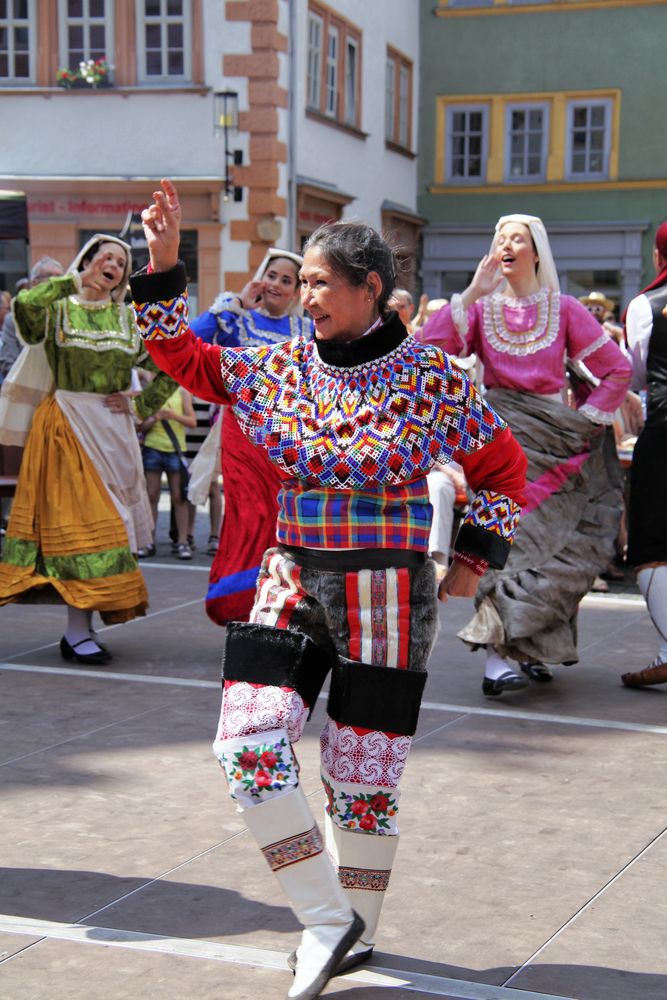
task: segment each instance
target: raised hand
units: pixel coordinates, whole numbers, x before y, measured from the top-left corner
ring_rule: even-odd
[[[497,259],[494,256],[486,255],[481,260],[477,268],[469,289],[474,289],[479,298],[491,294],[501,285],[504,279],[500,271]]]
[[[105,262],[104,256],[100,254],[96,254],[85,266],[80,273],[82,287],[90,289],[94,292],[107,292],[108,284],[103,275],[103,269]]]
[[[169,179],[162,179],[160,183],[161,190],[153,192],[153,203],[140,214],[148,246],[152,268],[156,271],[168,270],[177,264],[180,239],[181,210],[176,188]]]
[[[265,287],[265,282],[261,280],[256,281],[249,281],[244,287],[239,297],[242,305],[244,309],[255,309],[261,301]]]

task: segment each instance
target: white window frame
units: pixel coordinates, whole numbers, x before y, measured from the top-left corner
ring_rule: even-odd
[[[183,15],[167,15],[167,0],[160,0],[161,15],[148,19],[144,14],[146,0],[137,0],[135,7],[136,15],[137,61],[137,79],[140,84],[173,84],[190,82],[192,78],[192,0],[182,0],[183,8]],[[164,64],[168,56],[167,35],[169,24],[183,23],[183,74],[147,74],[146,63],[145,29],[147,25],[156,23],[161,26],[162,44],[161,50]]]
[[[314,11],[308,11],[308,41],[307,74],[307,106],[319,112],[321,104],[321,87],[324,29],[324,19]]]
[[[90,39],[90,28],[101,24],[104,29],[105,39],[105,49],[102,56],[110,67],[113,63],[114,43],[114,24],[115,4],[114,0],[104,0],[104,15],[100,17],[93,17],[88,13],[90,0],[83,0],[84,14],[80,17],[69,17],[67,11],[67,0],[58,0],[59,62],[60,66],[68,67],[73,71],[77,71],[80,60],[70,66],[70,53],[68,33],[68,29],[71,24],[83,26],[84,42],[82,60],[85,61],[94,58],[91,54]]]
[[[13,9],[13,5],[8,5],[8,16],[2,19],[2,25],[7,33],[8,42],[7,53],[12,69],[15,69],[15,51],[13,46],[14,28],[25,28],[28,34],[28,75],[18,77],[14,75],[0,76],[0,87],[11,85],[21,85],[25,86],[33,84],[35,80],[38,38],[37,33],[38,28],[35,8],[36,0],[28,0],[28,15],[26,19],[15,18],[9,11]]]
[[[347,34],[345,41],[345,51],[344,72],[345,76],[344,97],[345,104],[344,111],[344,123],[355,128],[358,118],[358,102],[360,59],[360,46],[357,38]],[[350,51],[354,51],[354,61],[350,60]]]
[[[505,107],[505,161],[504,166],[505,182],[509,184],[518,183],[543,183],[546,179],[550,119],[548,102],[516,102],[508,103]],[[538,110],[543,114],[542,137],[540,152],[540,171],[536,174],[529,174],[525,173],[518,175],[512,174],[512,116],[515,111],[522,111],[527,113]]]
[[[401,146],[409,148],[411,144],[410,127],[410,107],[409,105],[411,93],[411,68],[409,69],[405,62],[400,62],[398,69],[398,106],[399,110],[398,119],[398,141]]]
[[[325,91],[324,114],[333,119],[338,119],[339,104],[338,95],[339,80],[338,71],[340,53],[340,33],[336,25],[329,25],[326,38],[325,69]]]
[[[489,109],[488,105],[480,103],[450,104],[446,106],[445,129],[445,179],[448,184],[460,186],[485,184],[488,170],[489,122]],[[453,116],[460,113],[468,114],[481,113],[482,117],[481,146],[481,171],[479,175],[461,177],[453,175],[452,168],[454,158],[452,141],[453,121]]]
[[[607,180],[609,176],[611,141],[613,121],[613,100],[609,98],[592,98],[572,99],[567,101],[567,116],[565,154],[565,176],[568,181],[588,181]],[[595,171],[587,169],[583,171],[574,171],[573,166],[574,145],[573,140],[575,109],[586,107],[589,111],[595,107],[603,107],[605,111],[605,121],[602,154],[603,158],[603,165],[601,170]],[[591,152],[587,147],[587,163]]]
[[[385,81],[385,139],[392,142],[394,141],[394,137],[396,125],[395,108],[396,94],[396,90],[398,82],[397,65],[398,65],[397,59],[388,53],[386,58]]]

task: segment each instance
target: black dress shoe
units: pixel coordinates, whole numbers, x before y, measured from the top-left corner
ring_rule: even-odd
[[[373,953],[373,947],[371,947],[361,952],[348,954],[343,957],[337,966],[334,975],[342,975],[363,964],[371,958]],[[288,956],[287,963],[289,968],[294,974],[297,964],[297,951],[295,950]]]
[[[539,662],[520,662],[521,671],[527,675],[531,679],[540,683],[548,683],[553,681],[553,674],[550,668]]]
[[[77,652],[77,647],[85,643],[93,641],[89,638],[85,638],[71,645],[64,635],[60,642],[60,650],[62,657],[66,660],[75,660],[84,664],[93,665],[102,665],[107,663],[112,659],[112,655],[106,650],[99,648],[99,651],[91,653],[81,653]]]
[[[518,690],[528,686],[528,680],[513,671],[508,670],[495,679],[484,677],[482,685],[483,694],[490,697],[495,697],[500,695],[504,692]]]

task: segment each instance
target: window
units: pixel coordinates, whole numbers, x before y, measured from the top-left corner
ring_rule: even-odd
[[[358,95],[359,69],[359,46],[357,40],[352,37],[348,37],[345,65],[346,70],[345,83],[345,123],[355,127],[358,119]]]
[[[141,0],[137,5],[137,43],[139,62],[139,79],[143,82],[161,82],[168,81],[179,82],[190,78],[191,70],[191,13],[189,0]]]
[[[308,29],[308,64],[307,75],[308,91],[307,100],[308,106],[319,109],[321,101],[322,48],[323,32],[323,19],[313,12],[309,12]]]
[[[534,182],[543,181],[546,177],[546,166],[548,123],[548,104],[530,104],[524,105],[509,104],[506,109],[506,150],[505,179],[509,182]]]
[[[335,16],[327,10],[313,6],[309,9],[308,22],[307,95],[308,109],[335,121],[353,128],[360,128],[361,34],[348,22]]]
[[[470,105],[466,107],[454,105],[447,108],[446,135],[446,172],[447,180],[452,183],[481,182],[485,181],[488,139],[488,127],[487,123],[488,111],[486,105]]]
[[[412,63],[396,51],[389,49],[387,53],[385,85],[385,137],[387,141],[407,149],[411,148],[412,134]]]
[[[567,179],[602,179],[607,177],[609,160],[611,103],[608,99],[600,101],[572,101],[568,103],[567,130]]]
[[[33,76],[34,51],[35,43],[34,33],[35,15],[33,0],[0,0],[0,80],[4,82],[16,82],[29,83]]]
[[[110,26],[112,22],[114,4],[109,0],[59,0],[60,63],[73,71],[77,70],[81,61],[106,59],[112,62],[113,44]]]
[[[327,47],[326,70],[325,78],[326,82],[325,107],[325,113],[331,117],[337,117],[338,105],[338,30],[332,27],[329,30],[327,37]]]

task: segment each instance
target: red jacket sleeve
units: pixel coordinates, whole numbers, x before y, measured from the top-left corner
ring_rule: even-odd
[[[188,306],[184,265],[179,263],[169,271],[151,273],[139,272],[131,276],[130,283],[137,327],[149,353],[156,364],[197,397],[213,403],[231,403],[232,399],[224,388],[221,372],[221,348],[204,343],[196,337],[188,325]]]

